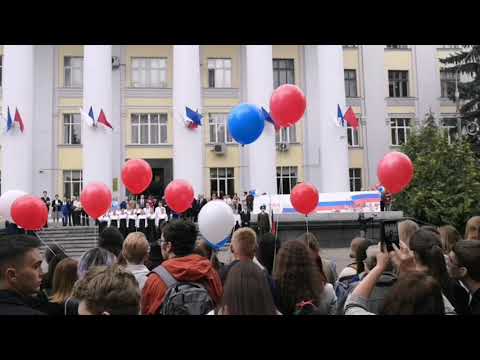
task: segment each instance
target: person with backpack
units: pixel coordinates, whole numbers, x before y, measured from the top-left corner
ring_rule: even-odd
[[[161,239],[161,245],[162,255],[165,261],[150,272],[142,292],[142,315],[204,315],[212,310],[219,304],[223,294],[223,287],[219,276],[210,261],[194,252],[198,231],[194,223],[187,220],[172,220],[164,227]]]

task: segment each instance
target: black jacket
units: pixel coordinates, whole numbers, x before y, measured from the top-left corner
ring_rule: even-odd
[[[0,290],[0,315],[46,315],[39,311],[35,310],[27,305],[26,299],[14,292],[7,290]]]

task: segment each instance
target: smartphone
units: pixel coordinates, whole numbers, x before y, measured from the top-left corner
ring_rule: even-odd
[[[393,244],[400,248],[399,239],[398,222],[397,220],[383,220],[381,224],[381,243],[386,245],[387,252],[394,251]]]

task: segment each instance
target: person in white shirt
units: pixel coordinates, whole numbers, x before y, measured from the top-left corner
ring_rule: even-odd
[[[125,269],[134,275],[139,285],[140,290],[142,290],[145,284],[149,270],[144,264],[148,257],[150,249],[148,242],[144,234],[140,232],[133,232],[128,235],[123,244],[122,253],[123,257],[126,261]]]

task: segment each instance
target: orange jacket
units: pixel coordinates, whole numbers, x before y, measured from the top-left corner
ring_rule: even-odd
[[[180,282],[200,282],[205,285],[213,301],[218,304],[223,294],[223,287],[219,276],[209,260],[198,255],[190,255],[184,257],[174,258],[163,262],[162,265],[174,278]],[[147,315],[153,315],[157,314],[164,299],[166,294],[167,288],[160,276],[155,273],[149,275],[142,292],[142,314]]]

